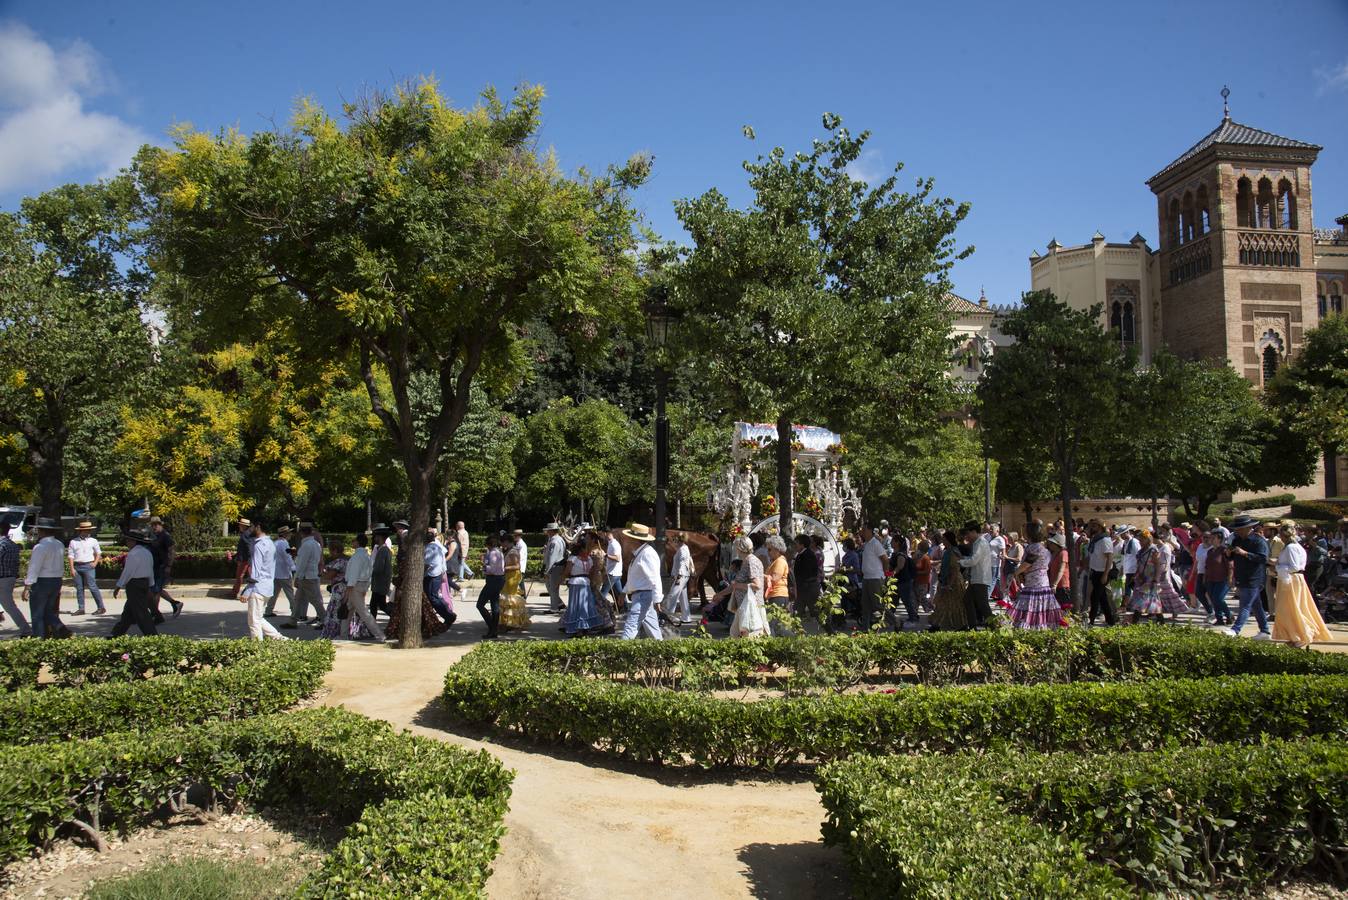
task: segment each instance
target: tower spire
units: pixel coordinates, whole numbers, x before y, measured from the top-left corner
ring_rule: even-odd
[[[1223,117],[1225,121],[1230,119],[1228,99],[1230,94],[1229,86],[1224,86],[1220,93],[1223,99]]]

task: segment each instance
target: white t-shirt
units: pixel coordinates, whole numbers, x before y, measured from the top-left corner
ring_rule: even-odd
[[[1205,571],[1205,563],[1206,557],[1210,548],[1205,541],[1199,545],[1194,554],[1196,570],[1200,574]]]
[[[289,581],[294,573],[294,562],[289,552],[290,546],[286,538],[276,538],[273,543],[274,549],[274,580]]]
[[[1095,541],[1094,545],[1090,551],[1089,565],[1092,572],[1105,572],[1108,568],[1107,557],[1115,552],[1114,543],[1109,537],[1102,537]]]
[[[608,559],[606,570],[608,575],[612,577],[621,578],[623,573],[622,550],[620,542],[614,537],[610,536],[606,548],[606,554],[610,557],[617,557]]]
[[[1122,543],[1121,552],[1121,570],[1124,575],[1136,574],[1137,569],[1137,556],[1141,549],[1140,543],[1135,537],[1130,537]]]
[[[91,536],[73,538],[69,544],[67,550],[69,558],[77,565],[86,565],[93,564],[95,558],[101,554],[101,547],[97,539]]]
[[[862,579],[885,579],[885,562],[888,556],[884,545],[877,536],[873,536],[863,547],[862,554]]]
[[[1004,537],[1000,535],[993,537],[986,537],[987,542],[993,555],[993,564],[996,565],[1002,558],[1006,549],[1007,543]]]

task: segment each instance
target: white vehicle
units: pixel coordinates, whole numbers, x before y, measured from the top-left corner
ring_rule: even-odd
[[[39,508],[34,506],[0,506],[0,528],[6,529],[11,539],[17,543],[21,544],[25,542],[26,526],[39,512]]]

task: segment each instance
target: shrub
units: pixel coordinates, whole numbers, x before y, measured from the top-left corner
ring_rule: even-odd
[[[0,643],[0,685],[9,690],[25,686],[35,687],[44,671],[53,685],[72,687],[86,684],[135,680],[152,675],[185,674],[234,663],[257,655],[284,651],[248,639],[205,641],[170,635],[161,635],[151,638],[123,636],[118,638],[79,637],[63,641],[21,640]]]
[[[1214,504],[1209,508],[1209,516],[1227,517],[1237,512],[1246,510],[1271,508],[1289,505],[1296,500],[1295,495],[1290,493],[1283,493],[1274,495],[1261,496],[1228,503]]]
[[[1332,741],[1277,742],[1259,746],[1212,745],[1152,752],[1082,757],[1078,754],[959,754],[942,757],[858,757],[821,767],[816,780],[828,815],[823,831],[826,842],[844,847],[853,871],[853,890],[865,897],[931,897],[1118,896],[1129,892],[1203,894],[1218,890],[1246,890],[1285,876],[1343,878],[1348,850],[1348,749]]]
[[[1292,503],[1290,513],[1292,518],[1298,520],[1335,521],[1348,515],[1348,499],[1338,498],[1333,499],[1297,501]]]
[[[85,894],[85,900],[180,900],[184,898],[211,898],[215,900],[253,900],[286,896],[291,885],[297,878],[283,866],[262,864],[250,859],[223,860],[203,857],[190,857],[185,859],[162,861],[140,871],[95,882]]]
[[[1269,737],[1348,734],[1348,675],[1260,674],[1194,679],[1175,675],[1253,672],[1343,672],[1343,659],[1257,645],[1196,632],[1174,635],[1100,631],[1093,662],[1107,672],[1114,659],[1136,679],[1140,662],[1163,678],[1108,682],[989,684],[949,687],[905,686],[888,693],[836,694],[742,702],[701,693],[646,687],[674,683],[673,669],[693,657],[723,665],[732,681],[759,653],[770,659],[791,655],[802,646],[814,652],[871,652],[871,661],[888,651],[885,666],[926,653],[959,664],[963,654],[998,646],[995,636],[896,636],[856,641],[848,638],[739,641],[517,643],[479,646],[446,673],[445,699],[451,715],[464,722],[492,726],[544,741],[591,746],[607,752],[664,762],[772,768],[801,761],[826,761],[857,753],[952,751],[970,747],[1099,750],[1145,749],[1196,741],[1254,742]],[[1034,658],[1033,648],[1054,646],[1052,638],[1006,638],[1003,656]],[[595,673],[620,670],[626,680],[599,680]]]
[[[480,897],[496,851],[513,776],[484,751],[472,752],[394,730],[389,725],[338,709],[311,709],[298,712],[61,743],[8,748],[0,758],[0,861],[13,860],[48,845],[57,832],[72,828],[95,835],[113,829],[125,831],[144,823],[165,801],[177,804],[190,788],[200,788],[214,802],[292,801],[295,797],[344,821],[359,819],[302,891],[310,896],[416,896],[423,877],[435,886],[428,896]],[[431,841],[439,841],[432,872],[427,871]]]
[[[181,639],[135,638],[127,642],[124,680],[113,680],[115,663],[90,664],[97,680],[83,687],[25,688],[0,696],[0,744],[64,740],[95,736],[109,731],[140,730],[220,719],[233,719],[286,709],[318,688],[333,659],[333,647],[328,641],[288,642],[224,642],[226,647],[201,652],[197,659],[214,657],[216,667],[193,674],[170,674],[147,678],[136,662],[139,655],[162,662],[161,652]],[[43,647],[29,656],[56,659],[61,646],[71,647],[73,659],[86,659],[98,655],[98,650],[90,647],[101,639],[82,641],[52,642],[30,641],[17,643],[57,646],[55,654]],[[163,662],[169,672],[190,667]],[[59,664],[61,672],[71,674],[67,659]]]

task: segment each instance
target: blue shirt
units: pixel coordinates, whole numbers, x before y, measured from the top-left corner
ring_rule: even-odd
[[[438,540],[430,539],[426,544],[424,552],[425,574],[428,578],[442,576],[446,573],[446,555],[445,548]]]
[[[259,539],[252,542],[250,557],[250,565],[248,578],[251,592],[262,597],[271,597],[274,592],[275,562],[276,545],[271,539]]]
[[[1235,586],[1249,588],[1263,586],[1267,575],[1267,565],[1269,548],[1266,540],[1260,535],[1252,533],[1245,537],[1234,536],[1231,547],[1245,550],[1247,555],[1233,554]]]

